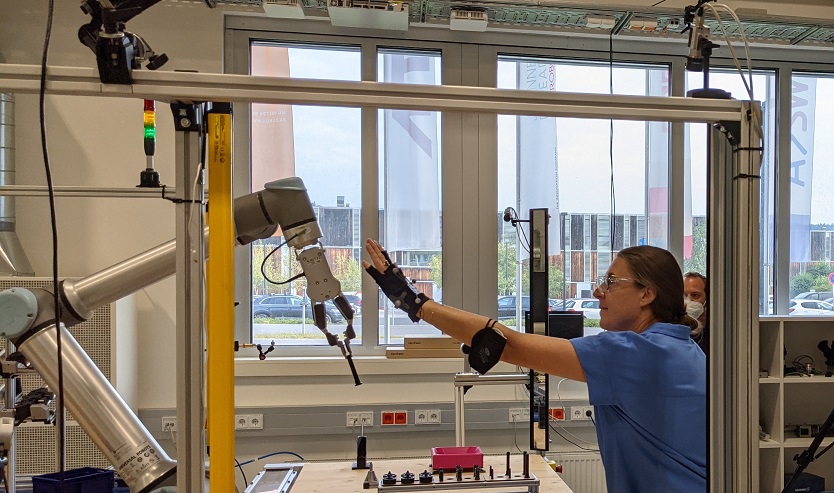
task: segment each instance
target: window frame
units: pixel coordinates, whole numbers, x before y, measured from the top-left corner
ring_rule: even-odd
[[[361,46],[362,80],[376,81],[377,49],[433,50],[442,52],[442,85],[495,87],[498,56],[537,57],[584,62],[628,63],[670,66],[670,95],[685,96],[684,40],[666,38],[668,44],[642,37],[622,36],[614,39],[614,53],[609,53],[609,36],[578,36],[567,33],[544,33],[536,30],[480,34],[449,31],[446,27],[412,26],[406,34],[369,30],[336,29],[326,22],[287,20],[231,15],[225,17],[224,72],[248,74],[248,47],[251,39],[289,43]],[[443,143],[443,277],[444,303],[489,315],[496,311],[498,239],[494,215],[497,210],[497,158],[493,143],[496,137],[496,116],[443,112],[441,132]],[[792,74],[834,76],[834,50],[763,45],[752,45],[753,70],[774,70],[776,74],[777,107],[776,142],[776,230],[789,224],[789,207],[780,206],[789,201],[790,151],[790,117],[790,91]],[[377,204],[377,109],[362,109],[362,204]],[[790,247],[788,235],[777,234],[774,250],[774,288],[776,313],[788,314],[789,288],[788,256]],[[670,124],[669,197],[683,196],[683,123]],[[682,264],[684,204],[670,200],[667,247]],[[249,300],[251,294],[249,274],[251,267],[248,249],[242,247],[235,252],[236,298]],[[249,106],[235,107],[236,163],[249,163],[249,150],[241,136],[248,136]],[[236,339],[250,340],[251,303],[242,303],[236,314]],[[375,237],[379,229],[376,207],[363,207],[361,237]],[[249,166],[235,166],[235,196],[249,192]],[[296,356],[332,356],[332,347],[289,348],[282,354]],[[376,287],[363,277],[363,310],[377,310]],[[383,349],[375,345],[377,331],[374,338],[363,337],[363,346],[354,348],[357,355],[381,355]],[[734,68],[724,49],[716,51],[711,60],[712,67]],[[465,178],[469,176],[479,176],[476,184]],[[478,256],[463,254],[477,248]]]

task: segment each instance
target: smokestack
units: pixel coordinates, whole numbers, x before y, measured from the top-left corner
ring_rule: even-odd
[[[15,232],[15,218],[16,220],[14,197],[0,195],[0,275],[23,276],[33,276],[34,272]],[[15,176],[14,99],[13,95],[0,93],[0,186],[11,185],[15,183]]]

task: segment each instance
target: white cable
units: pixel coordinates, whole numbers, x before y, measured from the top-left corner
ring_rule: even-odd
[[[712,4],[707,2],[703,7],[708,7],[714,14],[730,51],[734,63],[741,77],[748,95],[749,101],[754,101],[753,82],[752,65],[748,40],[744,32],[743,26],[740,20],[734,11],[730,7],[725,4],[719,3]],[[739,30],[739,34],[744,44],[748,73],[749,85],[744,76],[744,72],[734,50],[731,42],[724,28],[719,14],[715,7],[721,8],[727,11],[735,21]],[[762,127],[757,112],[753,111],[751,116],[755,125]],[[763,134],[759,136],[763,139]]]
[[[752,67],[749,44],[742,24],[740,20],[732,8],[723,3],[716,3],[715,5],[724,9],[733,17],[739,29],[739,35],[741,38],[745,47],[745,53],[748,69],[748,77],[750,81],[750,90],[749,95],[751,100],[753,100],[753,80]]]
[[[702,7],[709,8],[715,16],[736,67],[740,74],[750,101],[754,101],[753,92],[753,87],[752,66],[749,53],[749,46],[741,22],[732,9],[726,5],[717,3],[716,4],[706,3]],[[736,22],[739,29],[739,33],[744,43],[748,68],[749,85],[744,75],[744,71],[736,54],[731,41],[724,28],[720,15],[715,7],[719,7],[727,10]]]
[[[562,425],[559,425],[564,432],[578,440],[590,445],[597,447],[599,447],[599,443],[590,442],[579,437],[571,433],[567,428]],[[560,393],[560,387],[561,383],[568,379],[566,378],[561,378],[556,387],[557,397],[559,400],[560,404],[563,409],[567,409],[563,402]],[[559,422],[554,420],[554,422],[558,424]]]

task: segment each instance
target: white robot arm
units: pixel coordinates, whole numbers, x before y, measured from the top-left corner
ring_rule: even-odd
[[[66,328],[86,320],[94,310],[174,274],[176,270],[176,244],[172,241],[82,279],[61,283],[62,318],[57,328],[61,330],[64,380],[64,398],[67,408],[134,492],[145,493],[155,488],[176,472],[176,466],[123,400]],[[329,344],[339,346],[350,365],[356,384],[360,384],[351,356],[349,342],[354,336],[352,325],[353,311],[341,294],[340,282],[333,277],[318,240],[322,235],[303,182],[298,177],[267,183],[266,189],[235,199],[235,222],[237,239],[240,245],[271,236],[280,225],[287,242],[298,253],[310,286],[328,285],[327,289],[315,288],[309,290],[310,297],[319,304],[332,298],[349,322],[344,341],[326,331],[322,316],[317,318],[317,325],[326,333]],[[52,389],[58,389],[57,335],[52,295],[49,291],[15,288],[0,292],[0,334],[9,337]],[[308,258],[320,259],[310,263]]]

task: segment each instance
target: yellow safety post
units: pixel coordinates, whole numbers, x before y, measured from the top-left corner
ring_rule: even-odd
[[[210,458],[210,492],[235,492],[234,471],[235,458],[234,423],[234,273],[233,255],[234,239],[232,185],[232,158],[231,104],[225,103],[215,103],[207,118],[209,206],[208,222],[209,228],[208,257],[206,279],[207,313],[207,365],[208,439]]]

